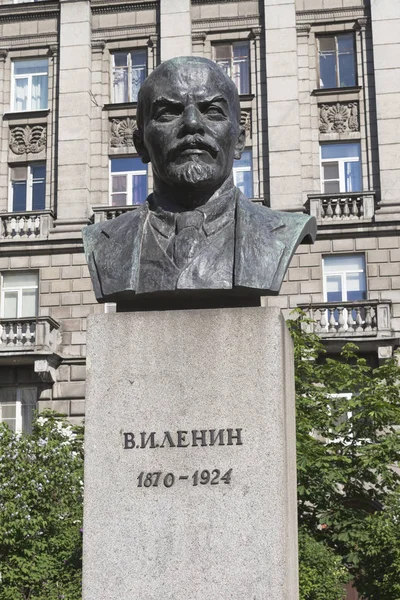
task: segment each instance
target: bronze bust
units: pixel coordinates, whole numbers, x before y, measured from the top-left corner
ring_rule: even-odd
[[[314,242],[316,231],[315,219],[306,215],[281,212],[251,202],[234,186],[232,172],[233,160],[240,157],[245,145],[245,133],[240,124],[240,108],[237,90],[231,79],[212,60],[196,57],[181,57],[164,62],[144,81],[139,94],[137,112],[137,127],[134,140],[137,151],[143,162],[153,164],[154,191],[140,208],[108,221],[87,227],[83,231],[85,250],[97,300],[116,302],[119,310],[258,305],[260,296],[277,294],[292,256],[300,242]]]

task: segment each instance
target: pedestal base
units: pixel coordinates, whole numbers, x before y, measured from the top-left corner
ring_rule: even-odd
[[[85,457],[84,600],[204,600],[208,598],[227,600],[297,600],[297,540],[293,357],[291,343],[280,310],[262,307],[229,309],[108,314],[90,318],[88,334],[88,365]]]

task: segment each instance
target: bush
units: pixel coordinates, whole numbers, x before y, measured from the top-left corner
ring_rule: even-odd
[[[62,417],[53,413],[46,413],[35,420],[32,435],[14,434],[5,424],[0,424],[0,600],[78,600],[81,596],[82,519],[83,491],[83,441],[82,428],[73,427]]]

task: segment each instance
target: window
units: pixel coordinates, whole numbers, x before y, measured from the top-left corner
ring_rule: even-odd
[[[247,198],[251,198],[253,195],[252,162],[252,151],[249,149],[244,150],[240,159],[234,161],[233,170],[234,183],[241,191]]]
[[[249,46],[248,42],[235,42],[237,43],[223,44],[219,44],[214,47],[214,60],[235,83],[240,94],[250,94],[250,65]]]
[[[32,429],[32,422],[33,412],[36,408],[37,388],[10,388],[2,388],[0,390],[0,422],[7,424],[11,430],[17,433],[23,432],[26,433],[31,433]]]
[[[24,272],[11,272],[3,273],[2,278],[1,301],[1,317],[13,319],[27,317],[35,317],[38,313],[38,273],[34,271],[28,271]]]
[[[327,36],[318,37],[319,68],[320,88],[326,88],[347,87],[356,85],[356,68],[354,38],[352,33]]]
[[[17,111],[21,111],[38,110],[47,108],[48,102],[48,63],[47,59],[30,59],[28,60],[17,60],[13,61],[13,82],[12,105],[12,110]]]
[[[321,171],[322,193],[330,194],[352,192],[360,191],[362,187],[361,180],[360,149],[360,144],[358,143],[347,143],[321,144]]]
[[[327,302],[340,302],[365,300],[367,296],[366,288],[365,261],[364,255],[360,254],[352,255],[336,255],[324,257],[323,264],[325,294]]]
[[[137,102],[138,94],[140,87],[146,76],[146,65],[147,53],[145,49],[140,49],[127,52],[115,52],[112,56],[112,77],[113,103],[133,102]]]
[[[113,206],[138,205],[143,203],[147,196],[147,165],[143,164],[140,158],[136,157],[126,157],[122,158],[113,158],[110,160],[111,178],[110,187],[111,191],[110,196],[110,204]]]
[[[34,163],[27,165],[10,167],[10,211],[17,212],[44,210],[45,206],[45,182],[46,170],[45,163]]]

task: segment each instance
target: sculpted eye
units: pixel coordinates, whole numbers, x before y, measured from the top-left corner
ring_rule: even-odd
[[[167,106],[163,107],[160,107],[156,112],[154,116],[155,120],[163,122],[172,120],[176,118],[180,115],[181,111],[182,110],[178,107],[172,106]]]
[[[210,118],[224,118],[225,116],[224,112],[220,107],[213,105],[211,106],[210,106],[205,110],[205,114]]]

